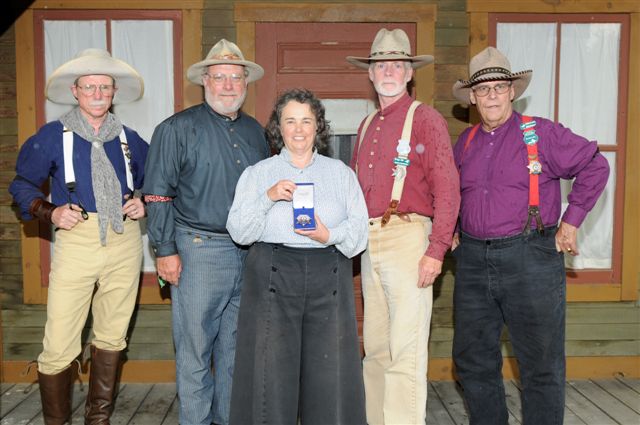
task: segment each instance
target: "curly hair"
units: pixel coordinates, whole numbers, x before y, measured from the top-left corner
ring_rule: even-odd
[[[316,97],[314,93],[306,89],[301,88],[288,90],[281,94],[277,100],[265,129],[267,137],[273,149],[279,152],[284,145],[284,143],[280,129],[280,122],[282,115],[282,111],[289,102],[294,101],[303,104],[308,104],[312,112],[315,116],[317,128],[314,143],[314,147],[322,154],[328,154],[331,134],[329,123],[325,118],[325,109],[320,100]]]

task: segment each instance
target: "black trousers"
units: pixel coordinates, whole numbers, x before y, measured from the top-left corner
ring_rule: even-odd
[[[356,323],[352,281],[352,262],[333,247],[321,249],[299,249],[264,243],[257,243],[250,249],[246,262],[238,326],[235,369],[233,381],[230,425],[264,424],[283,425],[296,425],[298,417],[303,425],[365,424],[364,392]]]

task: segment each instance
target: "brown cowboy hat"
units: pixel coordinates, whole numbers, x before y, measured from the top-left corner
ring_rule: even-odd
[[[469,80],[459,80],[453,85],[452,92],[455,97],[463,103],[470,104],[470,99],[469,95],[471,87],[481,82],[507,80],[511,81],[515,92],[514,100],[521,96],[529,84],[532,77],[532,70],[528,70],[515,73],[511,73],[511,66],[509,60],[499,51],[493,47],[488,47],[471,59],[469,66],[469,73],[471,76]]]
[[[248,73],[246,77],[247,82],[255,81],[261,78],[264,74],[264,69],[259,65],[253,62],[245,60],[242,53],[237,45],[225,39],[220,39],[211,49],[204,60],[196,63],[190,66],[187,72],[187,78],[192,82],[199,85],[203,85],[202,76],[205,73],[208,66],[220,64],[228,64],[244,66]]]
[[[412,68],[416,69],[434,62],[434,57],[430,55],[411,56],[411,50],[409,38],[403,30],[397,29],[390,31],[383,27],[376,35],[371,47],[370,55],[367,57],[361,57],[349,56],[345,59],[350,63],[360,68],[368,69],[370,62],[390,60],[402,60],[411,61]]]
[[[48,99],[54,103],[76,105],[77,101],[70,89],[78,78],[87,75],[108,75],[114,79],[117,91],[113,99],[113,104],[120,104],[132,102],[142,97],[144,90],[143,79],[137,71],[122,60],[113,58],[109,52],[103,49],[89,48],[79,52],[74,58],[63,64],[52,73],[47,82],[45,92]]]

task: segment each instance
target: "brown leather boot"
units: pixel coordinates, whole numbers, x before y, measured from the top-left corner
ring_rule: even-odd
[[[41,398],[44,421],[46,425],[62,425],[70,421],[71,411],[72,369],[70,366],[58,373],[50,375],[42,373],[38,371],[38,379]]]
[[[121,352],[102,350],[91,344],[91,359],[89,387],[85,408],[85,425],[110,425],[109,418],[112,412],[113,402]]]

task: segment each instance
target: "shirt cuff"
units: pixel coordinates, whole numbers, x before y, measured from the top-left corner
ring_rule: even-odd
[[[153,251],[156,257],[164,257],[178,254],[176,243],[173,241],[167,242],[157,246],[153,246]]]
[[[446,251],[449,249],[449,246],[445,244],[440,244],[436,242],[430,242],[430,243],[424,255],[435,259],[443,262]]]
[[[579,228],[586,216],[588,212],[580,207],[570,204],[566,210],[562,217],[562,221],[566,223],[574,226],[577,228]]]
[[[328,246],[337,245],[344,240],[344,229],[341,229],[338,227],[331,229],[328,228],[329,233],[329,237],[327,243],[324,245]]]

